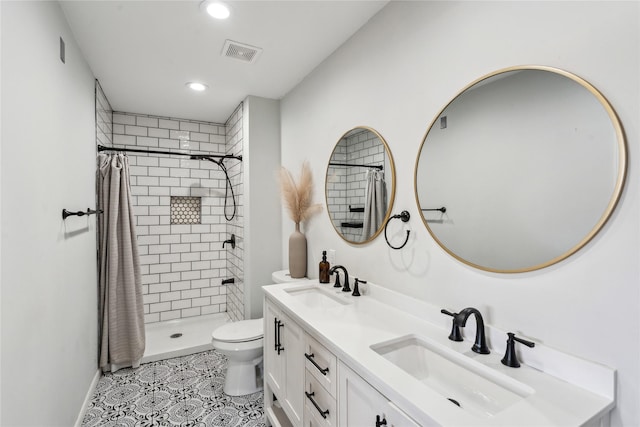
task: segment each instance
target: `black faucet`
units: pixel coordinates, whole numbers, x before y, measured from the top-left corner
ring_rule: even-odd
[[[355,280],[354,289],[352,295],[353,296],[361,296],[361,295],[359,291],[359,284],[365,284],[368,282],[357,278]]]
[[[520,367],[520,363],[517,357],[515,349],[515,341],[519,342],[529,347],[533,348],[536,344],[534,343],[515,336],[515,334],[511,332],[506,333],[508,336],[506,349],[505,354],[501,362],[505,365],[509,367],[516,368]]]
[[[336,277],[333,288],[341,288],[342,286],[341,282],[340,277],[339,271],[335,271]],[[333,275],[333,271],[328,274]]]
[[[453,313],[445,309],[442,309],[441,312],[442,313],[453,317],[452,328],[449,336],[448,337],[450,340],[459,342],[464,340],[461,333],[460,328],[455,321],[455,316],[459,315],[457,314],[459,313]]]
[[[345,282],[342,291],[345,292],[351,292],[351,290],[349,284],[349,276],[347,271],[346,268],[340,265],[336,265],[330,269],[329,274],[332,275],[337,272],[336,270],[340,269],[342,270],[344,274]]]
[[[454,327],[464,327],[468,318],[471,314],[475,314],[476,326],[476,336],[474,345],[472,347],[472,351],[481,354],[489,354],[490,351],[486,344],[486,340],[483,319],[481,314],[476,308],[468,307],[457,313],[450,313],[445,310],[440,311],[445,314],[453,315],[453,321]],[[452,338],[453,332],[449,338],[453,340],[457,339]]]
[[[235,249],[236,243],[235,238],[235,234],[231,234],[231,238],[229,240],[225,240],[222,247],[224,248],[227,243],[231,244],[232,249]]]

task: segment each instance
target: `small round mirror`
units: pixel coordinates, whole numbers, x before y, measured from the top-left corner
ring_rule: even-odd
[[[395,172],[393,160],[387,143],[379,133],[369,127],[357,127],[347,132],[339,139],[333,151],[327,168],[325,192],[328,214],[337,233],[347,242],[355,244],[363,244],[371,241],[381,232],[390,215],[395,193]]]

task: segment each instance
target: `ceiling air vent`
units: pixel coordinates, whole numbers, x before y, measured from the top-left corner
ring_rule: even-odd
[[[237,42],[229,40],[226,40],[223,48],[222,55],[228,57],[243,61],[244,62],[251,63],[256,62],[262,51],[262,49],[260,48]]]

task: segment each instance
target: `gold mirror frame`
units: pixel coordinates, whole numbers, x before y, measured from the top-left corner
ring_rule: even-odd
[[[482,270],[497,273],[520,273],[542,269],[557,263],[571,256],[590,242],[603,227],[612,214],[621,196],[625,181],[627,166],[627,147],[623,128],[615,111],[608,101],[595,87],[585,80],[567,71],[547,66],[526,65],[505,68],[485,75],[470,83],[455,95],[438,113],[430,124],[425,134],[416,159],[414,171],[414,189],[416,202],[423,222],[429,233],[440,247],[457,260],[472,267]],[[477,84],[496,76],[509,72],[535,70],[552,72],[568,78],[584,87],[597,99],[606,112],[611,122],[617,143],[617,170],[616,179],[612,194],[604,212],[590,231],[576,244],[567,251],[547,261],[526,267],[514,269],[498,269],[477,264],[460,256],[441,242],[429,225],[423,212],[419,197],[418,184],[418,169],[425,143],[431,131],[447,109],[458,97]],[[440,206],[432,206],[436,208]]]
[[[395,197],[396,178],[394,160],[390,149],[386,141],[379,132],[372,128],[367,126],[356,126],[343,134],[338,140],[334,146],[327,165],[327,171],[325,177],[325,202],[329,219],[336,233],[347,243],[355,245],[362,245],[373,241],[383,230],[385,224],[391,215]],[[355,130],[369,131],[374,134],[381,143],[384,149],[386,159],[388,159],[389,164],[385,166],[385,182],[389,177],[389,171],[391,178],[391,184],[386,186],[389,188],[387,202],[387,209],[384,218],[374,234],[372,234],[369,238],[362,241],[355,241],[347,239],[336,225],[332,216],[329,201],[329,193],[330,171],[331,163],[338,145],[343,139]]]

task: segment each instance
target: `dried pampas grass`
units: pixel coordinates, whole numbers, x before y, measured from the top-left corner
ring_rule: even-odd
[[[284,167],[280,167],[279,177],[280,187],[285,206],[288,209],[290,218],[297,224],[305,221],[322,209],[321,205],[312,203],[313,182],[311,173],[308,162],[306,161],[302,164],[299,182],[297,186],[290,172]]]

